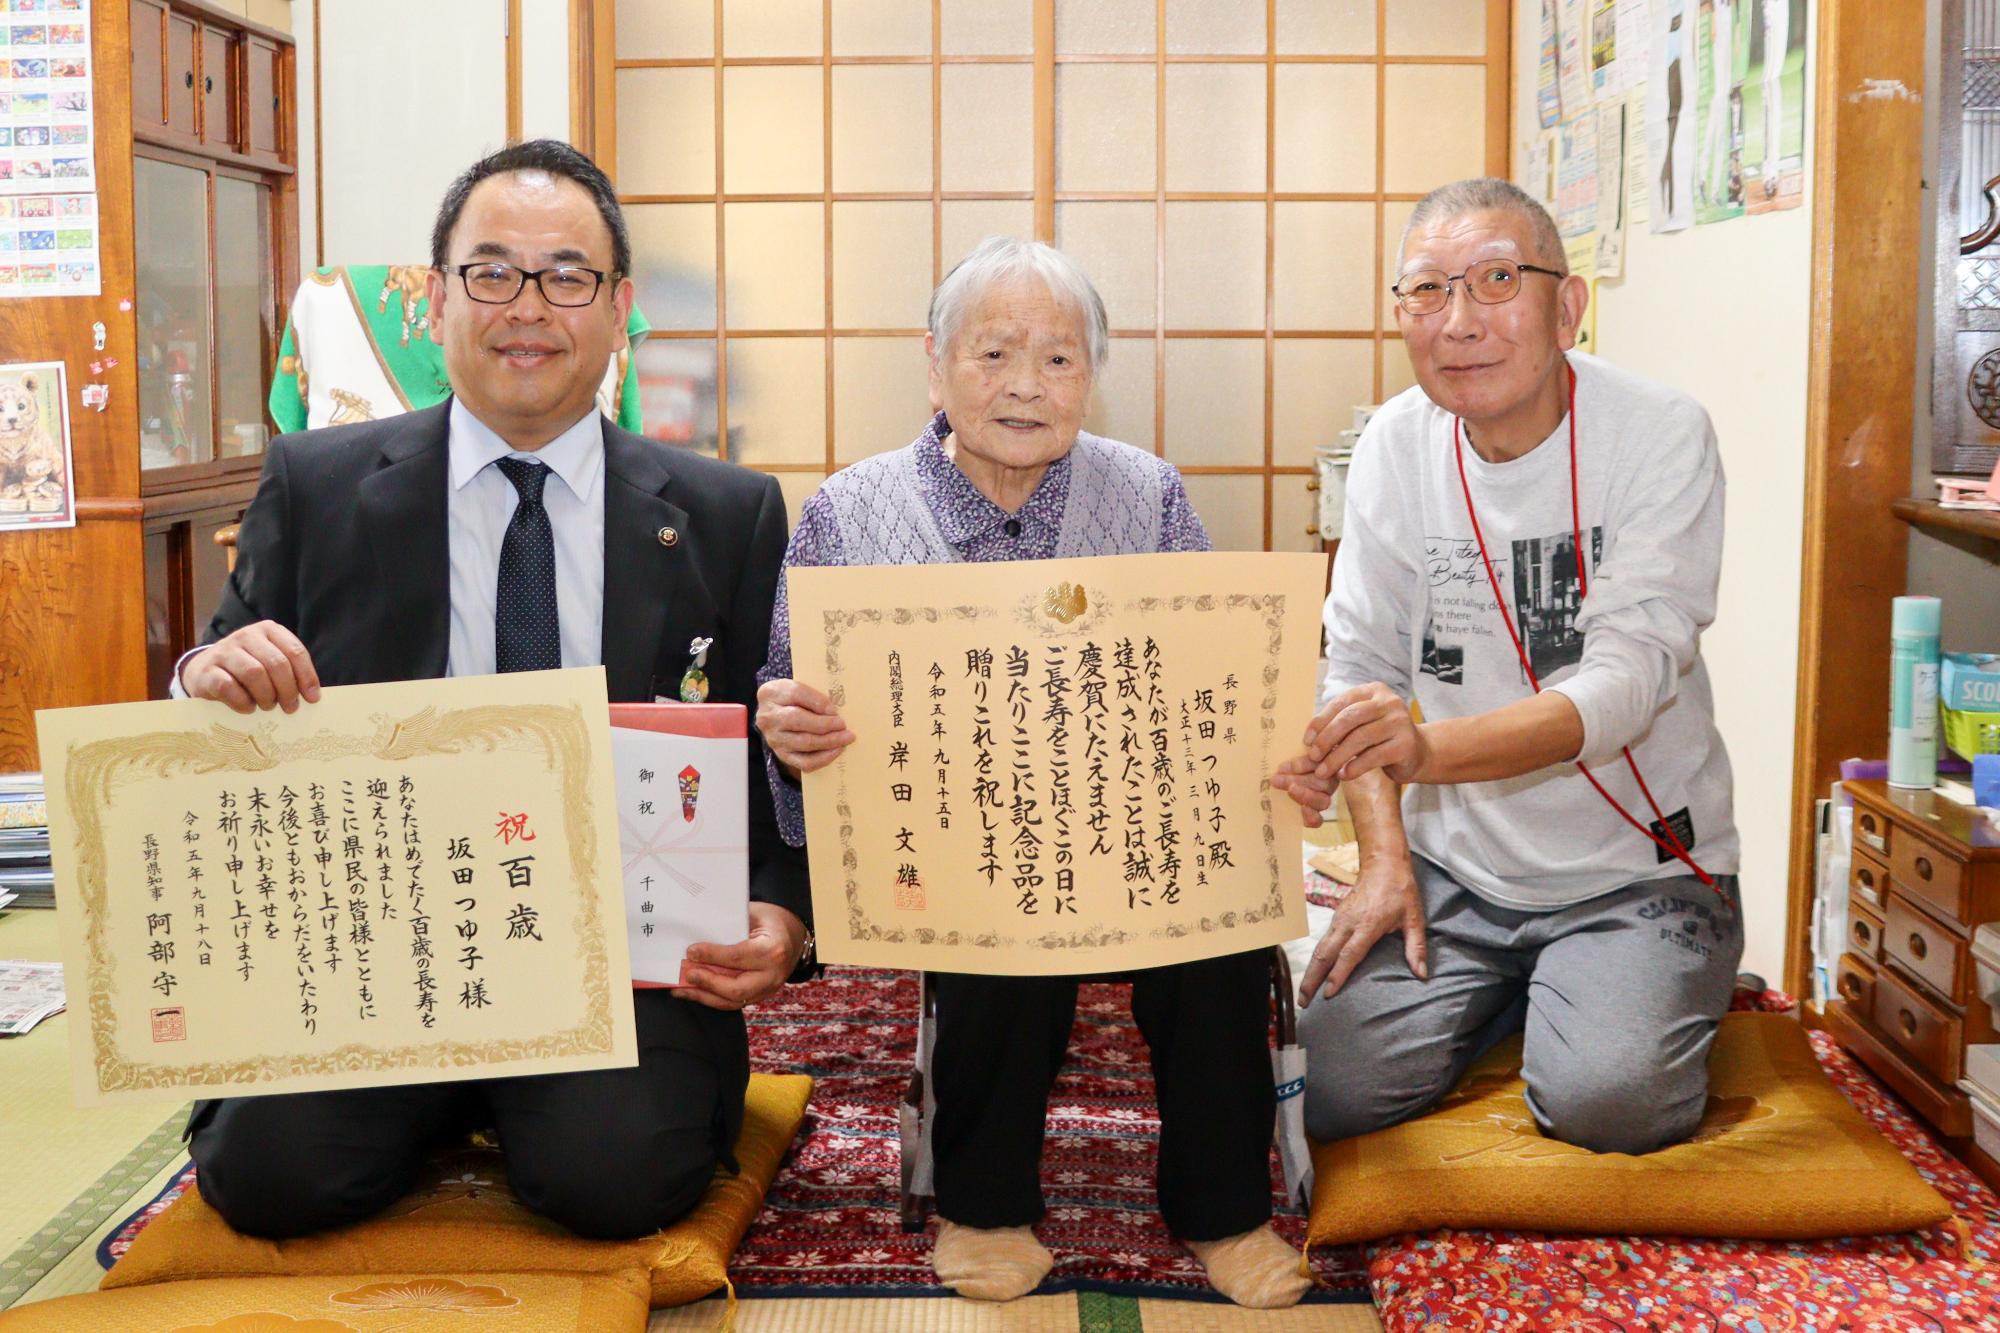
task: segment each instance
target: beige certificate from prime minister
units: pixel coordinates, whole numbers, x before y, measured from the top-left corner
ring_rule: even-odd
[[[236,714],[216,702],[176,701],[43,711],[37,717],[47,789],[71,1019],[73,1080],[79,1101],[278,1093],[631,1066],[636,1058],[604,676],[599,668],[327,689],[295,713]]]
[[[1295,751],[1312,710],[1326,560],[1317,555],[1212,553],[899,567],[797,568],[788,572],[796,677],[829,693],[856,738],[837,762],[804,778],[818,954],[825,961],[989,974],[1060,974],[1149,967],[1249,950],[1305,934],[1299,811],[1267,778]]]

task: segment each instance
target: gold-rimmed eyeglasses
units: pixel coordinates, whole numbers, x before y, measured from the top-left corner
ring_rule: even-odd
[[[460,276],[469,298],[482,303],[506,305],[518,298],[529,280],[533,280],[548,304],[561,307],[580,307],[592,304],[605,279],[616,275],[583,267],[565,265],[530,271],[503,262],[484,261],[448,267],[446,271]]]
[[[1439,312],[1447,306],[1454,285],[1461,282],[1472,299],[1482,304],[1495,305],[1511,301],[1520,291],[1520,276],[1525,273],[1540,273],[1560,279],[1568,275],[1557,270],[1495,257],[1475,264],[1459,275],[1450,275],[1439,269],[1420,270],[1403,275],[1391,289],[1403,309],[1410,314],[1420,316]]]

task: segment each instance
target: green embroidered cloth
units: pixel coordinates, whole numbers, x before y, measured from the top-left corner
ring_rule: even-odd
[[[315,269],[301,284],[285,330],[269,398],[271,416],[283,432],[378,418],[435,405],[451,392],[442,349],[430,336],[424,265],[356,265]],[[640,396],[630,349],[614,354],[598,396],[599,407],[623,429],[641,432]],[[635,348],[650,331],[650,325],[635,306],[626,329]]]

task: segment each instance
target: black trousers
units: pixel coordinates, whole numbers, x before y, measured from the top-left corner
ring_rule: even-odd
[[[1271,1216],[1270,1149],[1274,1131],[1275,1097],[1269,1054],[1270,951],[1261,950],[1131,973],[1133,1015],[1149,1046],[1162,1124],[1156,1190],[1169,1230],[1184,1240],[1216,1240],[1264,1225]],[[1008,977],[938,974],[932,1074],[937,1101],[932,1140],[938,1212],[958,1224],[984,1228],[1033,1225],[1045,1211],[1039,1176],[1048,1098],[1071,1036],[1079,977]]]
[[[699,1201],[718,1164],[735,1169],[731,1151],[740,1129],[749,1070],[743,1017],[674,998],[662,989],[634,992],[639,1063],[636,1067],[514,1078],[229,1099],[202,1103],[190,1122],[190,1147],[202,1196],[238,1231],[275,1240],[367,1219],[410,1190],[427,1150],[471,1129],[497,1127],[511,1187],[522,1203],[586,1237],[617,1240],[647,1234],[680,1218]]]

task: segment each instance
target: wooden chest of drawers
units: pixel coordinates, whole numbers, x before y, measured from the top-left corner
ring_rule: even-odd
[[[1969,1104],[1956,1085],[1964,1073],[1964,1047],[2000,1041],[1991,1010],[1979,994],[1970,941],[1977,926],[2000,918],[2000,832],[1968,810],[1929,793],[1894,790],[1877,780],[1845,784],[1854,802],[1854,850],[1850,875],[1847,949],[1839,964],[1837,996],[1826,1005],[1827,1026],[1840,1040],[1948,1137],[1965,1138],[1973,1132]],[[1977,1164],[2000,1171],[1998,1163]]]

